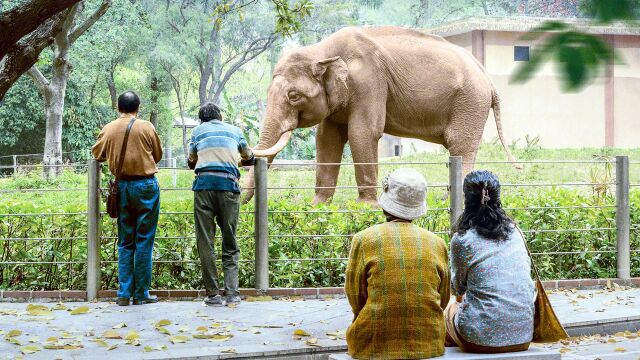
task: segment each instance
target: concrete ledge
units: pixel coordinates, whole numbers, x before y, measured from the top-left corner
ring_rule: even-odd
[[[38,301],[42,302],[51,301],[79,301],[86,300],[86,290],[57,290],[47,291],[25,290],[0,290],[0,302]],[[640,276],[629,280],[615,279],[571,279],[543,281],[545,289],[549,290],[570,288],[575,289],[591,289],[616,284],[625,286],[640,287]],[[266,295],[277,298],[282,297],[301,296],[307,298],[320,298],[328,296],[344,296],[344,287],[324,287],[322,288],[271,288],[266,291]],[[181,290],[163,289],[161,290],[151,290],[150,293],[164,299],[189,300],[199,299],[205,297],[205,291],[201,289],[193,289]],[[116,290],[99,290],[98,298],[105,300],[114,300],[117,295]],[[240,290],[241,296],[255,296],[262,295],[257,289],[245,288]]]
[[[544,350],[537,348],[531,348],[527,351],[521,352],[494,354],[477,354],[465,353],[461,351],[456,347],[449,347],[445,349],[445,355],[433,359],[439,359],[480,360],[496,359],[507,360],[560,360],[561,356],[559,352]],[[333,354],[329,356],[329,360],[352,360],[354,359],[345,353]]]

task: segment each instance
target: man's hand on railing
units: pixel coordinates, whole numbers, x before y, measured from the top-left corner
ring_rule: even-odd
[[[239,163],[239,167],[254,166],[255,164],[255,157],[253,156],[249,159],[245,159],[247,160],[242,159]]]

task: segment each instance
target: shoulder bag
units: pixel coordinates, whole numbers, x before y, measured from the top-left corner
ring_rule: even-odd
[[[129,135],[132,127],[136,119],[133,117],[129,123],[126,130],[120,154],[119,160],[115,174],[113,174],[115,178],[109,180],[109,188],[106,201],[106,206],[108,215],[112,218],[118,218],[119,212],[119,196],[118,183],[121,176],[122,169],[126,153]]]
[[[535,301],[534,328],[533,335],[533,342],[556,342],[560,340],[568,338],[568,335],[563,327],[554,311],[544,288],[537,269],[534,263],[523,233],[516,225],[516,228],[522,237],[526,249],[531,261],[531,265],[536,277],[536,283],[537,295]]]

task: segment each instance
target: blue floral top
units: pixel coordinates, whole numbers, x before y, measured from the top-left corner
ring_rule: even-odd
[[[451,241],[450,263],[451,275],[451,288],[454,295],[465,295],[463,302],[459,307],[455,320],[456,329],[465,340],[478,345],[494,347],[516,345],[531,342],[533,333],[535,287],[530,275],[531,267],[530,260],[520,234],[514,228],[507,240],[499,241],[483,238],[475,230],[471,229],[461,236],[455,234]]]

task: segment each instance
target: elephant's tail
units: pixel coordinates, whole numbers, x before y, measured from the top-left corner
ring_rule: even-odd
[[[523,165],[518,163],[514,156],[512,154],[505,140],[503,133],[501,121],[500,102],[499,97],[494,87],[492,90],[492,103],[491,107],[493,111],[496,124],[498,135],[501,142],[508,158],[513,164],[515,168],[520,170],[523,169]]]

